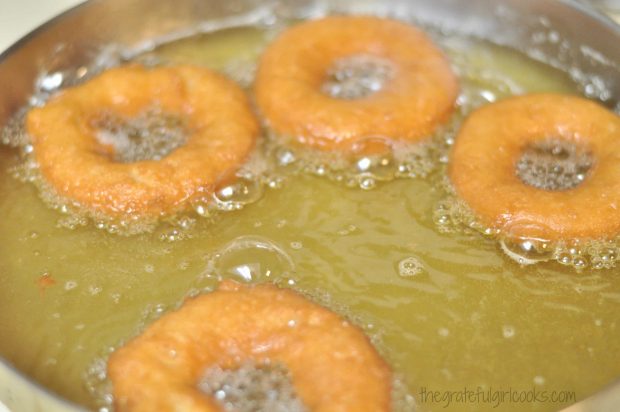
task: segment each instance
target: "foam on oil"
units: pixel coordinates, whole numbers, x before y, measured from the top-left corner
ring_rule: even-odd
[[[30,376],[64,396],[90,407],[107,407],[110,395],[100,387],[107,353],[157,317],[177,306],[184,296],[211,290],[221,277],[245,281],[271,281],[303,291],[315,300],[345,315],[364,328],[402,378],[397,385],[404,410],[416,396],[422,410],[433,410],[440,405],[421,402],[421,392],[484,388],[558,390],[574,391],[579,399],[589,395],[620,374],[616,354],[620,352],[620,330],[616,321],[620,300],[620,280],[617,270],[577,272],[549,264],[522,267],[507,257],[494,242],[462,230],[442,233],[432,210],[446,198],[441,173],[452,138],[461,118],[475,107],[515,93],[530,91],[576,92],[578,88],[564,74],[516,53],[487,43],[448,35],[438,37],[460,74],[463,86],[454,123],[432,140],[432,155],[416,156],[431,166],[413,179],[394,179],[391,160],[358,158],[339,171],[317,167],[313,173],[301,173],[314,161],[284,146],[252,165],[271,171],[270,186],[280,190],[267,190],[259,201],[240,209],[229,201],[232,193],[248,196],[252,189],[232,189],[216,194],[232,213],[211,215],[212,199],[196,201],[194,215],[182,217],[180,225],[160,225],[155,232],[123,238],[81,223],[71,230],[58,226],[58,213],[41,202],[34,186],[12,178],[9,171],[20,163],[18,152],[7,148],[0,149],[0,234],[0,353]],[[262,44],[264,30],[245,28],[191,38],[150,53],[159,64],[167,62],[212,63],[211,47],[223,49],[221,71],[238,58],[231,44]],[[339,173],[347,175],[349,165],[388,179],[374,179],[373,191],[360,190],[361,181],[345,185],[334,183]],[[446,410],[493,410],[492,404],[454,404]],[[546,402],[528,405],[532,410],[553,411],[563,404]],[[523,411],[524,404],[502,404],[502,410]],[[252,186],[254,178],[242,184]]]

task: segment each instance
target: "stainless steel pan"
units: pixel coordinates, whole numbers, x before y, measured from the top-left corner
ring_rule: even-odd
[[[458,33],[478,36],[528,52],[532,56],[558,65],[574,67],[573,76],[590,76],[595,79],[589,93],[603,100],[609,107],[619,109],[620,96],[620,28],[611,20],[572,0],[307,0],[92,0],[69,11],[45,24],[15,44],[0,56],[0,125],[4,124],[27,100],[39,75],[87,65],[109,44],[119,44],[131,49],[152,39],[192,27],[207,20],[237,15],[256,8],[271,8],[281,14],[302,15],[327,10],[351,10],[362,13],[370,11],[396,15],[413,13],[420,22],[445,28]],[[44,411],[76,411],[78,407],[62,400],[29,380],[0,358],[0,400],[15,412]],[[602,411],[620,411],[620,388],[616,385],[609,388],[599,396],[574,407],[570,412]],[[613,1],[605,0],[601,4],[613,8]]]

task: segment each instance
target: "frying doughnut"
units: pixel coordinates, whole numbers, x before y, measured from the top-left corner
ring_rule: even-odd
[[[231,81],[207,69],[188,66],[166,67],[149,69],[138,65],[130,65],[108,70],[83,84],[63,91],[48,101],[43,107],[31,109],[27,117],[27,131],[31,137],[36,161],[45,180],[61,196],[76,202],[89,211],[111,217],[138,216],[153,217],[172,213],[186,208],[189,199],[200,193],[208,193],[219,183],[232,179],[236,170],[245,160],[254,146],[259,130],[257,121],[242,90]],[[184,123],[187,136],[184,144],[159,160],[143,160],[132,162],[119,162],[114,157],[115,148],[97,139],[98,119],[109,114],[122,119],[132,119],[153,108]]]
[[[550,94],[535,94],[511,98],[484,107],[468,116],[456,139],[449,167],[449,175],[457,194],[485,224],[509,235],[552,240],[612,238],[620,233],[620,118],[598,104],[579,97]],[[522,173],[523,159],[530,152],[539,157],[555,156],[560,168],[553,169],[556,178],[530,182],[532,172],[547,170],[539,164],[539,168]],[[556,174],[571,172],[563,181]]]
[[[198,390],[198,380],[207,368],[237,369],[251,361],[256,363],[279,362],[290,371],[294,388],[306,407],[314,412],[333,411],[377,412],[390,410],[391,372],[362,331],[332,312],[308,300],[294,291],[282,289],[270,284],[246,286],[230,281],[221,282],[219,290],[186,301],[178,311],[166,315],[153,323],[146,331],[112,354],[108,363],[109,376],[112,382],[116,411],[220,411],[215,399]]]
[[[423,32],[410,25],[390,19],[360,16],[336,16],[303,23],[288,29],[267,48],[260,61],[255,85],[257,102],[269,125],[276,133],[312,147],[328,151],[335,150],[349,151],[353,143],[369,137],[382,137],[390,139],[417,142],[429,136],[452,112],[458,92],[458,83],[445,56]],[[339,78],[345,83],[329,85]]]

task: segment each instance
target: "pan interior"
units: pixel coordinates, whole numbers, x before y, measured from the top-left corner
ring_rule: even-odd
[[[186,295],[212,289],[222,277],[251,282],[271,281],[300,290],[363,326],[392,365],[400,381],[425,411],[445,405],[448,410],[489,410],[522,411],[525,404],[496,398],[469,404],[429,397],[430,391],[483,391],[546,392],[546,401],[534,403],[537,411],[553,411],[591,394],[619,375],[620,331],[616,318],[620,302],[620,279],[617,269],[581,272],[552,263],[522,267],[504,255],[494,241],[463,232],[440,233],[432,212],[444,198],[444,162],[453,134],[465,115],[481,105],[518,93],[543,91],[579,94],[588,88],[562,71],[536,61],[519,52],[477,38],[454,35],[427,27],[451,60],[463,83],[454,124],[435,137],[436,145],[423,158],[435,166],[423,177],[379,181],[372,191],[349,187],[314,173],[299,173],[283,167],[274,171],[275,188],[265,188],[259,201],[209,220],[192,213],[184,230],[161,225],[152,233],[125,237],[99,230],[91,222],[83,226],[58,211],[50,209],[41,200],[34,186],[13,177],[21,159],[16,149],[0,149],[0,255],[0,354],[35,380],[76,403],[93,408],[108,408],[110,399],[105,378],[105,360],[109,352],[161,314],[176,307]],[[132,58],[150,64],[196,63],[224,72],[248,88],[261,49],[290,22],[282,20],[266,24],[235,27],[167,43]],[[407,409],[406,397],[400,395],[399,408]]]

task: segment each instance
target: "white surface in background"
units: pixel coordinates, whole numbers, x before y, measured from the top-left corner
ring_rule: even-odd
[[[29,32],[52,17],[83,1],[81,0],[0,0],[0,51],[3,51]],[[0,412],[5,412],[0,408]]]
[[[1,401],[0,403],[0,412],[11,412]]]

